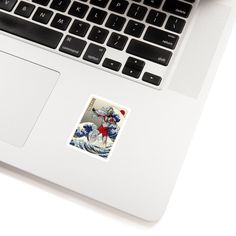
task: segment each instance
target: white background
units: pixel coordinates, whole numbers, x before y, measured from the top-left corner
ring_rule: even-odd
[[[235,27],[219,69],[196,132],[190,149],[167,210],[161,221],[156,224],[149,224],[105,207],[84,198],[77,198],[67,193],[51,187],[47,185],[17,174],[13,171],[0,167],[0,235],[5,236],[49,236],[99,235],[106,236],[127,235],[187,236],[220,236],[224,235],[231,236],[236,236],[236,58],[236,27]]]

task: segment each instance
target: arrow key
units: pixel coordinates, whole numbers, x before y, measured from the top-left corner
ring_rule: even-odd
[[[158,86],[159,86],[162,80],[163,79],[159,76],[146,72],[145,72],[143,76],[142,80],[153,85]]]
[[[115,71],[119,71],[120,67],[121,67],[121,63],[108,58],[105,58],[105,59],[102,65],[107,68]]]
[[[127,60],[122,72],[122,73],[135,78],[139,78],[142,71],[145,65],[145,62],[132,57],[129,57]]]
[[[125,66],[123,69],[122,73],[131,77],[138,78],[140,77],[141,71],[137,70],[134,69],[129,67]]]

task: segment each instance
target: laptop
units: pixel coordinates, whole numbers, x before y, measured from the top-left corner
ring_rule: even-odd
[[[223,38],[228,35],[230,30],[233,1],[199,0],[41,0],[0,0],[0,162],[23,171],[147,221],[158,221],[164,212],[189,145],[213,77],[214,72],[225,44]]]

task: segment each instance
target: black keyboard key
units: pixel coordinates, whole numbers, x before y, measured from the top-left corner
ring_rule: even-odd
[[[76,17],[81,18],[83,18],[87,12],[89,8],[88,5],[83,4],[79,2],[73,2],[73,3],[68,13],[69,14]]]
[[[194,3],[196,1],[194,0],[183,0],[190,3]]]
[[[39,7],[36,11],[33,17],[33,20],[44,24],[47,24],[51,18],[53,14],[53,12],[49,10]]]
[[[166,1],[163,7],[163,10],[173,14],[175,14],[179,16],[187,18],[189,16],[192,9],[192,5],[191,5],[187,3],[182,2],[178,0],[166,0]]]
[[[59,43],[63,35],[62,33],[53,30],[45,27],[25,20],[2,12],[0,12],[0,30],[2,30],[8,33],[21,37],[40,44],[51,48],[55,49]]]
[[[32,0],[32,2],[45,6],[47,6],[50,0]]]
[[[160,7],[162,2],[164,1],[162,0],[144,0],[144,4],[150,6],[154,8],[159,8]]]
[[[11,11],[13,9],[17,2],[17,0],[1,0],[0,3],[0,9],[7,11]]]
[[[132,39],[126,51],[126,52],[139,57],[142,58],[146,59],[153,62],[166,66],[168,65],[170,60],[172,56],[172,52],[166,50],[137,40],[133,39]]]
[[[139,78],[141,73],[141,72],[129,67],[125,66],[122,71],[122,73],[131,77],[135,78]]]
[[[66,37],[63,42],[59,50],[63,52],[76,57],[80,57],[87,43],[86,42],[86,41],[76,38],[70,36],[66,36]]]
[[[88,17],[87,15],[87,20],[94,23],[101,25],[104,21],[106,17],[107,13],[107,12],[104,11],[96,8],[92,8],[90,11]]]
[[[107,46],[114,48],[118,50],[123,50],[128,40],[128,36],[127,38],[126,36],[115,33],[112,33],[107,43]]]
[[[72,0],[53,0],[53,1],[50,6],[51,8],[56,10],[58,11],[65,12],[67,9],[71,1]]]
[[[110,69],[114,71],[119,71],[121,67],[121,63],[108,58],[105,58],[105,59],[102,65],[104,67]]]
[[[106,23],[106,27],[110,28],[117,31],[121,31],[126,21],[126,18],[113,14],[111,14],[108,19]]]
[[[166,18],[166,14],[158,11],[152,10],[151,10],[148,15],[147,19],[146,20],[147,23],[160,27],[163,25]]]
[[[145,27],[145,25],[141,23],[131,20],[130,20],[127,25],[124,32],[127,34],[128,34],[135,37],[139,37],[141,36],[143,31]]]
[[[93,5],[94,5],[104,8],[106,7],[109,1],[110,0],[92,0],[89,2]]]
[[[91,62],[95,64],[99,64],[102,59],[103,56],[106,50],[104,47],[99,46],[92,43],[91,43],[88,48],[84,55],[83,59],[87,61]]]
[[[89,24],[82,21],[76,20],[75,19],[69,31],[70,33],[78,36],[83,37],[85,36],[90,26]]]
[[[52,21],[51,26],[58,29],[65,31],[69,25],[70,21],[71,23],[71,18],[61,14],[57,13]]]
[[[181,34],[183,30],[186,23],[186,21],[182,19],[172,16],[170,16],[165,27],[166,29],[180,34],[180,32]]]
[[[21,1],[17,7],[15,11],[15,14],[20,15],[20,16],[28,18],[32,13],[35,7],[35,6],[29,3]]]
[[[139,20],[143,20],[146,14],[147,10],[147,8],[139,5],[137,4],[132,4],[127,14],[129,17]]]
[[[122,73],[135,78],[139,78],[143,69],[145,65],[145,62],[131,57],[129,57],[123,69]]]
[[[141,60],[131,57],[129,57],[125,65],[128,67],[132,68],[141,72],[143,69],[145,65],[145,62]]]
[[[129,2],[125,0],[112,0],[111,4],[109,6],[109,10],[122,14],[125,12],[129,4]]]
[[[150,84],[157,86],[159,86],[162,80],[163,79],[159,76],[146,72],[145,72],[142,78],[142,80]]]
[[[179,39],[179,36],[176,35],[153,27],[148,27],[148,28],[145,34],[144,39],[148,41],[159,45],[165,47],[172,49],[174,49],[176,46]]]
[[[89,39],[96,42],[101,43],[101,44],[105,42],[106,39],[109,32],[108,30],[95,26],[94,26],[90,32],[89,37],[88,35],[88,39]]]

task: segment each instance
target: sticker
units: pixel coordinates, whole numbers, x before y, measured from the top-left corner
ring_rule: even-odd
[[[72,136],[70,139],[70,145],[78,149],[82,150],[99,158],[106,159],[110,156],[111,152],[114,148],[114,146],[127,118],[128,113],[128,109],[120,106],[109,101],[93,96],[89,100],[88,104]]]

